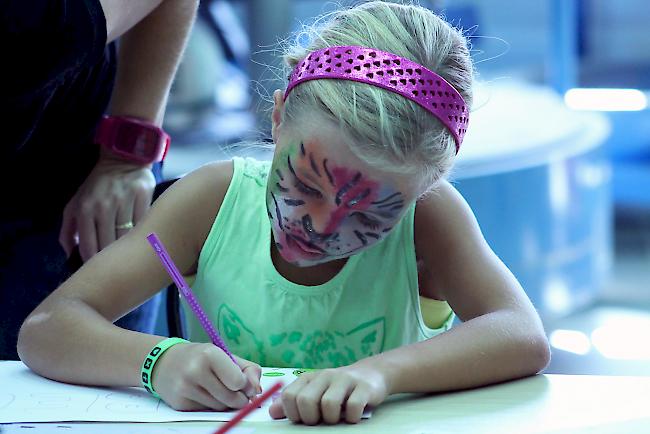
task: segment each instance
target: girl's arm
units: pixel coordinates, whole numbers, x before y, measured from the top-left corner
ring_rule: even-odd
[[[182,273],[192,273],[196,270],[197,259],[232,177],[232,162],[226,162],[206,166],[176,182],[154,205],[144,219],[130,232],[96,255],[41,303],[27,318],[21,328],[18,340],[18,352],[21,359],[33,370],[46,377],[65,382],[84,384],[122,386],[138,386],[140,382],[140,368],[145,356],[162,337],[125,330],[113,325],[115,321],[170,284],[171,280],[145,238],[150,232],[156,232]]]
[[[450,330],[426,341],[400,348],[360,362],[375,364],[386,374],[389,393],[412,392],[433,392],[469,388],[531,375],[544,369],[550,358],[548,343],[539,317],[518,281],[488,246],[482,235],[472,211],[458,192],[448,182],[443,182],[437,190],[418,202],[415,217],[415,241],[418,258],[423,261],[430,281],[423,285],[430,293],[421,292],[421,296],[445,299],[463,322]]]
[[[365,406],[378,406],[389,394],[409,392],[436,392],[470,388],[530,375],[541,371],[549,361],[549,348],[539,317],[518,282],[487,245],[470,209],[455,189],[445,182],[433,193],[418,203],[415,216],[415,238],[417,257],[425,264],[420,276],[432,276],[429,281],[421,282],[421,295],[431,298],[445,299],[464,322],[448,331],[428,340],[388,351],[344,367],[303,374],[283,391],[282,397],[274,402],[269,411],[273,418],[287,417],[293,421],[314,424],[320,422],[337,423],[343,416],[347,422],[355,423],[360,420]]]

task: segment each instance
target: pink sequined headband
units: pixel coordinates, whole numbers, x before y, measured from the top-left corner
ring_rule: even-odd
[[[469,112],[464,100],[457,90],[439,75],[415,62],[388,52],[360,46],[333,46],[312,52],[296,66],[289,77],[289,83],[284,96],[285,100],[294,87],[308,80],[327,78],[350,80],[370,84],[399,94],[417,103],[441,121],[452,134],[456,143],[456,152],[458,152],[467,128],[469,117]]]

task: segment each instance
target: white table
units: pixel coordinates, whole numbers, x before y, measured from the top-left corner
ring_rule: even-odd
[[[241,423],[240,427],[251,433],[371,433],[375,434],[468,433],[587,433],[646,434],[650,432],[650,377],[577,376],[561,375],[542,375],[474,390],[423,397],[408,395],[395,396],[374,411],[372,418],[357,425],[321,426],[317,428],[291,424],[287,421]],[[182,428],[187,432],[204,432],[208,434],[218,427],[218,423],[195,422],[139,424],[149,433],[153,427],[159,427],[158,433],[165,433],[170,428]],[[125,433],[127,428],[132,429],[133,425],[117,424],[101,424],[103,433]],[[23,430],[34,434],[39,430]]]

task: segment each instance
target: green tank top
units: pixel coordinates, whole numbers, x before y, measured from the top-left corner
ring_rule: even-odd
[[[433,329],[426,326],[421,313],[413,235],[414,204],[387,238],[368,249],[350,257],[338,274],[324,284],[306,287],[289,281],[276,271],[270,256],[271,229],[265,202],[266,184],[270,163],[235,157],[233,177],[220,209],[200,254],[193,291],[230,350],[237,355],[267,367],[326,368],[351,364],[360,359],[407,344],[427,339],[450,328],[454,315],[449,311],[438,328]],[[191,340],[209,342],[208,337],[185,303],[186,333]]]

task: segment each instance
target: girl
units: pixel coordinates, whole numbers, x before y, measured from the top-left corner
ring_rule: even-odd
[[[314,29],[309,46],[292,48],[284,57],[291,71],[286,91],[275,91],[272,135],[276,146],[272,163],[243,159],[206,165],[181,179],[157,201],[145,219],[133,230],[96,256],[36,308],[21,328],[18,350],[23,361],[42,376],[71,383],[119,386],[140,385],[143,360],[156,345],[159,349],[149,384],[171,407],[182,410],[240,408],[259,390],[260,365],[323,369],[305,374],[287,388],[270,409],[271,415],[309,424],[359,421],[365,405],[378,405],[390,394],[406,392],[435,392],[474,387],[538,373],[549,361],[549,350],[541,322],[518,282],[487,245],[468,205],[445,178],[463,139],[471,100],[472,66],[463,36],[426,8],[376,1],[334,13]],[[112,323],[171,282],[145,237],[156,231],[183,273],[196,275],[193,290],[232,352],[238,356],[236,365],[202,333],[195,319],[189,322],[189,343],[119,329]],[[463,322],[452,329],[453,311]]]

